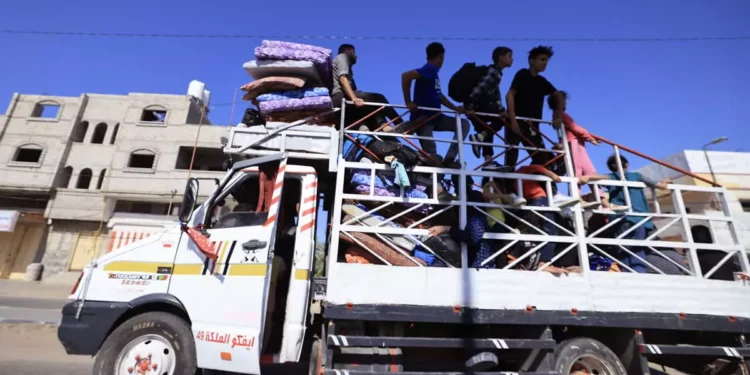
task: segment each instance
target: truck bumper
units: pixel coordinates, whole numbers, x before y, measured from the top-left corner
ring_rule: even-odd
[[[81,300],[75,300],[67,303],[62,310],[62,320],[58,330],[58,338],[68,354],[79,355],[95,355],[115,323],[131,306],[125,302],[85,301],[80,317],[76,320],[76,316]]]

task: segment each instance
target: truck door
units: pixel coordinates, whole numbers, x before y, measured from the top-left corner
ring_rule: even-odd
[[[221,185],[216,188],[206,203],[201,206],[190,220],[190,224],[180,240],[169,291],[181,301],[189,314],[195,342],[198,366],[202,368],[253,374],[260,374],[259,364],[262,348],[270,280],[273,273],[273,253],[280,199],[284,183],[287,156],[283,153],[240,163]]]

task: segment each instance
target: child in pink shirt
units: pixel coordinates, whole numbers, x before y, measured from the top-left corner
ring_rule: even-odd
[[[590,175],[597,174],[594,166],[586,150],[585,145],[586,141],[598,147],[599,143],[585,128],[579,126],[568,113],[563,113],[562,119],[566,132],[566,139],[569,144],[569,148],[573,164],[575,177],[581,177],[585,175]],[[597,193],[602,197],[602,205],[605,208],[611,208],[607,198],[601,189],[597,189]],[[548,104],[552,109],[556,109],[556,99],[553,95],[548,98]],[[592,202],[586,202],[582,204],[582,208],[593,208],[599,205],[596,201]],[[566,91],[560,91],[565,97],[567,102],[568,95]]]

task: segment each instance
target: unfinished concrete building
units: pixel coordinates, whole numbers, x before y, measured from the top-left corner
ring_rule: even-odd
[[[43,278],[79,270],[95,257],[174,223],[197,138],[197,148],[192,173],[194,177],[221,178],[223,157],[220,140],[227,130],[222,126],[212,126],[207,116],[206,95],[174,95],[132,93],[125,95],[83,94],[77,97],[14,94],[4,116],[0,116],[0,250],[0,278],[23,278],[29,263],[44,264]]]

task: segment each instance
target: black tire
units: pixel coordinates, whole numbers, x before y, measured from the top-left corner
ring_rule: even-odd
[[[171,344],[176,358],[174,375],[195,374],[197,370],[196,350],[193,335],[190,327],[184,320],[174,315],[163,312],[148,312],[131,318],[116,328],[107,338],[97,354],[93,369],[93,375],[114,375],[117,358],[128,343],[137,338],[149,334],[159,336]]]
[[[559,344],[555,350],[554,355],[554,365],[553,370],[562,375],[566,375],[570,374],[573,367],[580,358],[584,357],[593,358],[598,362],[605,364],[610,373],[605,372],[600,370],[598,373],[604,375],[627,375],[628,373],[619,358],[605,345],[599,341],[589,338],[581,337],[564,341]]]

